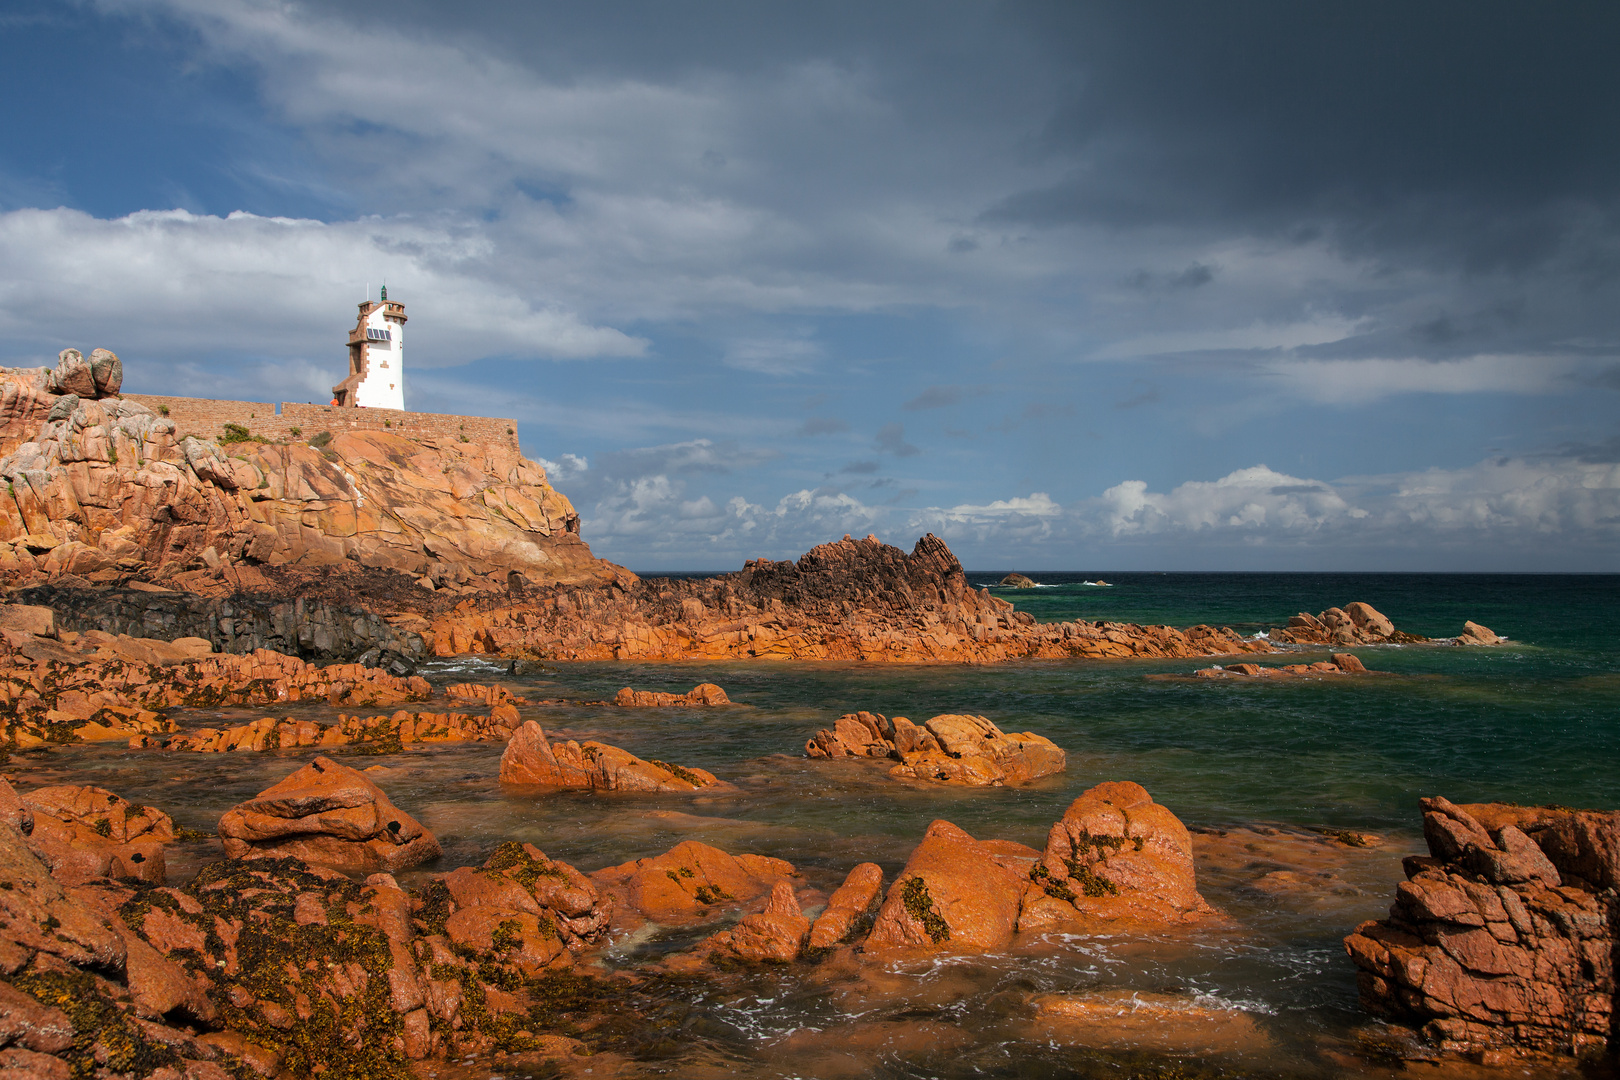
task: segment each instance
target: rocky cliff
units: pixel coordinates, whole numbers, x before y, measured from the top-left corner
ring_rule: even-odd
[[[508,446],[410,439],[386,432],[304,433],[285,444],[248,438],[222,444],[188,434],[145,406],[116,396],[122,365],[103,349],[87,361],[68,349],[55,369],[0,369],[0,575],[15,582],[73,576],[101,586],[130,581],[175,581],[187,572],[210,571],[229,579],[234,567],[345,564],[390,569],[434,581],[515,572],[537,582],[580,584],[633,579],[620,568],[594,557],[579,536],[579,517],[567,499],[548,485],[544,470]]]

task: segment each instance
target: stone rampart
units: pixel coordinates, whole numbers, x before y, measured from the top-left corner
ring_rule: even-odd
[[[410,438],[436,441],[503,444],[518,450],[515,420],[510,419],[289,403],[234,401],[142,394],[123,394],[123,398],[141,403],[176,423],[176,434],[213,438],[223,435],[225,423],[241,424],[252,435],[274,440],[311,437],[325,431],[388,430]]]

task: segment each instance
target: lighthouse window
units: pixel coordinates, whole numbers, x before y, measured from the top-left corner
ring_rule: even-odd
[[[386,342],[391,341],[391,331],[383,329],[367,328],[366,335],[368,340],[375,341]]]

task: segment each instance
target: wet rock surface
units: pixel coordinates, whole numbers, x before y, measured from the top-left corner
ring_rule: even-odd
[[[581,744],[572,740],[554,744],[547,739],[540,724],[528,720],[513,734],[501,759],[500,783],[520,787],[591,789],[630,792],[688,792],[702,790],[725,791],[733,788],[705,770],[638,758],[627,751],[591,740]]]
[[[651,691],[641,691],[628,687],[621,689],[615,696],[613,704],[623,707],[711,707],[732,704],[722,687],[711,683],[704,683],[683,694]]]
[[[1067,754],[1045,737],[1028,732],[1008,734],[984,717],[950,714],[935,716],[919,727],[903,717],[889,718],[865,711],[841,716],[832,729],[822,729],[806,743],[805,754],[812,758],[868,757],[897,760],[889,775],[902,779],[969,786],[994,786],[1023,784],[1064,770]]]
[[[1383,674],[1368,670],[1357,656],[1346,653],[1334,653],[1329,660],[1311,663],[1276,666],[1265,666],[1252,663],[1243,663],[1212,667],[1195,671],[1193,677],[1201,679],[1269,679],[1330,678],[1349,675]],[[1176,676],[1149,675],[1149,679],[1170,679]]]
[[[1357,969],[1362,1002],[1370,1010],[1416,1030],[1441,1049],[1465,1051],[1514,1046],[1573,1055],[1606,1049],[1614,1021],[1615,888],[1620,885],[1620,814],[1488,804],[1458,806],[1440,797],[1422,800],[1424,832],[1431,855],[1406,859],[1407,881],[1400,883],[1388,919],[1363,923],[1344,943]]]
[[[1095,786],[1077,798],[1050,830],[1045,850],[1028,875],[1034,887],[1020,918],[1020,929],[1031,931],[1059,928],[1076,922],[1093,925],[1118,921],[1125,924],[1171,925],[1196,922],[1216,915],[1197,889],[1190,833],[1169,809],[1154,802],[1146,790],[1133,782],[1109,782]]]

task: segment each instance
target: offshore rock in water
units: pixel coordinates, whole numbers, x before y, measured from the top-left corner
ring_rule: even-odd
[[[866,757],[889,758],[900,762],[889,771],[893,777],[968,786],[996,786],[1027,783],[1065,769],[1066,753],[1049,740],[1033,733],[1006,734],[985,717],[949,714],[933,717],[920,727],[901,716],[892,719],[865,711],[841,716],[831,730],[822,729],[806,743],[805,754],[812,758]]]
[[[678,694],[650,691],[639,691],[629,687],[622,688],[615,696],[612,704],[622,707],[712,707],[732,704],[724,690],[716,684],[704,683],[684,694]]]
[[[1342,608],[1332,607],[1314,616],[1304,612],[1291,617],[1286,628],[1272,631],[1269,639],[1275,643],[1343,645],[1425,642],[1429,639],[1397,631],[1391,620],[1365,602],[1353,602]]]
[[[441,850],[435,838],[412,817],[395,807],[378,787],[361,774],[322,756],[255,797],[228,810],[218,825],[227,856],[237,859],[292,857],[347,873],[397,872],[437,858]]]
[[[1016,573],[1009,573],[997,584],[1001,587],[1025,589],[1035,587],[1037,582],[1025,575]]]
[[[857,865],[830,897],[824,910],[815,920],[808,941],[810,948],[830,948],[863,935],[868,931],[882,901],[883,872],[879,864],[867,862]]]
[[[1193,674],[1195,678],[1206,679],[1249,678],[1272,679],[1306,678],[1327,676],[1383,674],[1369,671],[1358,657],[1347,653],[1334,653],[1329,661],[1273,667],[1247,663],[1233,664],[1196,670]],[[1149,675],[1150,679],[1168,677]]]
[[[570,740],[553,746],[538,723],[529,720],[512,735],[500,762],[500,783],[519,786],[649,792],[731,791],[736,789],[704,770],[641,759],[625,750],[591,740],[583,744]]]
[[[1050,831],[1044,853],[1028,874],[1034,888],[1026,898],[1018,929],[1028,932],[1060,929],[1078,922],[1088,924],[1117,921],[1155,925],[1196,922],[1217,914],[1197,891],[1190,833],[1171,811],[1155,802],[1142,786],[1131,782],[1108,782],[1093,787],[1076,799]]]
[[[1235,1007],[1202,1001],[1187,995],[1121,989],[1073,993],[1045,993],[1033,997],[1035,1037],[1043,1041],[1103,1049],[1115,1049],[1170,1054],[1225,1054],[1259,1050],[1271,1046],[1271,1039],[1249,1014]]]
[[[1518,1047],[1577,1056],[1606,1048],[1613,1032],[1615,927],[1620,920],[1615,891],[1620,885],[1620,813],[1484,804],[1458,806],[1441,797],[1421,800],[1430,857],[1409,857],[1388,919],[1365,922],[1344,943],[1356,967],[1364,1007],[1417,1030],[1446,1051]]]

